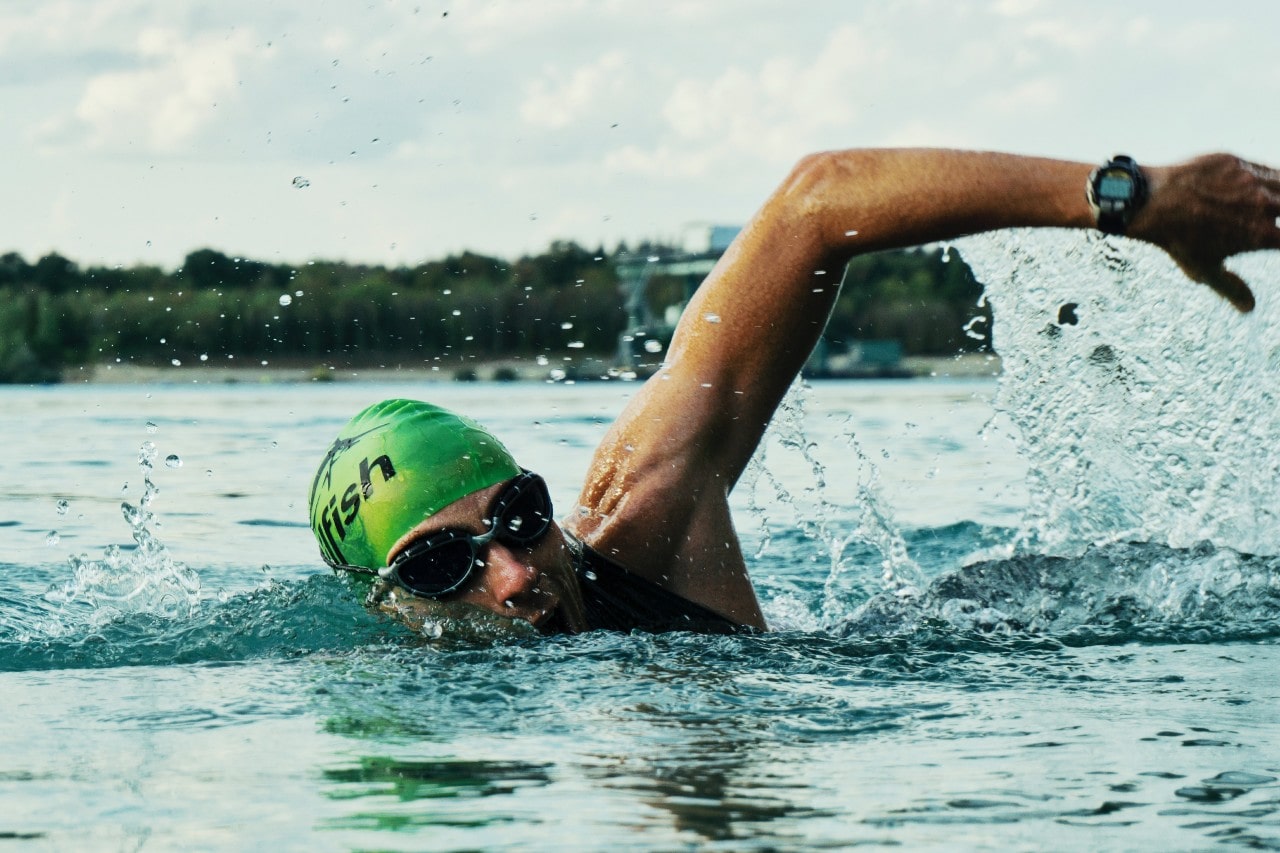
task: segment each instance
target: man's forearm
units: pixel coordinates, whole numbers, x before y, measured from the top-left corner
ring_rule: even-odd
[[[816,229],[822,245],[833,264],[842,264],[855,254],[947,240],[979,232],[1011,227],[1090,227],[1095,223],[1083,190],[1091,167],[1087,164],[998,153],[923,149],[866,149],[814,154],[801,161],[774,200],[800,207]]]
[[[951,239],[969,234],[1011,227],[1095,227],[1096,223],[1084,192],[1091,164],[997,153],[922,149],[872,149],[824,153],[805,158],[769,202],[806,210],[827,263],[837,265],[860,253]],[[1280,248],[1280,173],[1227,154],[1213,154],[1171,166],[1143,168],[1150,196],[1130,222],[1127,235],[1162,247],[1192,279],[1208,285],[1242,311],[1251,310],[1255,300],[1246,285],[1222,266],[1226,257],[1251,250]]]

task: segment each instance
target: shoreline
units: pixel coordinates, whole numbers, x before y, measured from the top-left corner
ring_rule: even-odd
[[[624,376],[618,369],[609,367],[603,360],[587,358],[561,368],[521,359],[478,361],[447,365],[412,365],[349,367],[289,364],[157,366],[125,363],[86,365],[64,371],[61,384],[294,384],[314,382],[468,382],[472,381],[501,382],[615,381]],[[813,378],[809,381],[858,379],[872,381],[883,378],[912,379],[950,378],[994,378],[1000,374],[1000,357],[987,353],[968,353],[951,356],[915,356],[902,358],[900,372],[890,377],[848,375]]]

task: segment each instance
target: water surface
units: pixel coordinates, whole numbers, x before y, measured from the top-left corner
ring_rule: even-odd
[[[864,844],[926,849],[1203,849],[1219,843],[1280,848],[1276,532],[1263,524],[1274,508],[1274,412],[1262,397],[1274,349],[1263,322],[1220,339],[1187,324],[1218,308],[1194,295],[1146,331],[1107,328],[1106,286],[1039,271],[1038,290],[992,275],[1003,380],[816,384],[795,392],[733,500],[773,634],[741,637],[610,635],[544,639],[448,623],[429,639],[363,611],[358,587],[321,569],[305,523],[305,492],[317,459],[348,415],[381,396],[425,394],[489,423],[525,463],[548,474],[557,506],[568,512],[593,445],[636,386],[624,383],[529,385],[354,383],[286,386],[174,384],[0,389],[7,452],[0,460],[0,688],[7,720],[0,730],[0,835],[15,849],[806,849]],[[1078,326],[1046,332],[1069,296],[1082,304]],[[1006,258],[1009,245],[974,247]]]

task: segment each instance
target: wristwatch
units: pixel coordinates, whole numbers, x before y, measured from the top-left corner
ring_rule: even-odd
[[[1147,181],[1139,166],[1130,156],[1117,155],[1092,171],[1086,185],[1086,196],[1099,230],[1107,234],[1123,235],[1130,221],[1147,199]]]

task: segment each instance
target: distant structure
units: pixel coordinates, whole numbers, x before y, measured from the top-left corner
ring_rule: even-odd
[[[618,262],[616,267],[627,314],[627,325],[618,342],[617,361],[621,368],[641,373],[650,372],[660,364],[685,305],[742,228],[738,226],[697,223],[686,226],[679,249],[633,256]],[[684,293],[679,301],[655,309],[648,297],[649,284],[658,277],[681,280]]]
[[[682,247],[685,253],[693,256],[714,254],[717,259],[729,246],[741,230],[741,226],[718,225],[698,223],[686,226]]]
[[[696,223],[686,226],[679,248],[631,256],[618,260],[616,268],[627,314],[627,327],[618,339],[617,362],[621,369],[639,374],[651,374],[661,363],[683,310],[696,290],[741,230],[741,226]],[[902,365],[902,345],[896,340],[855,341],[837,353],[824,337],[819,342],[803,371],[806,376],[817,378],[897,378],[911,375]],[[680,300],[657,308],[651,304],[648,291],[651,283],[658,278],[678,281],[683,285]]]

